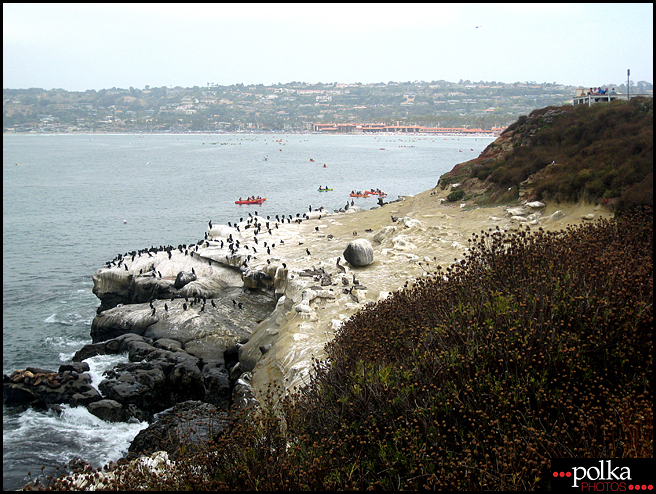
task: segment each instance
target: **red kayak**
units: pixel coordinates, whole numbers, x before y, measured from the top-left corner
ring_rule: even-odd
[[[382,197],[386,197],[387,195],[387,194],[381,191],[370,191],[368,190],[364,193],[371,195],[377,195]]]
[[[369,194],[365,194],[367,193],[363,194],[350,194],[350,197],[356,197],[365,198],[369,197]]]
[[[262,204],[265,200],[266,202],[266,198],[259,198],[261,199],[245,200],[239,200],[235,201],[235,204]]]

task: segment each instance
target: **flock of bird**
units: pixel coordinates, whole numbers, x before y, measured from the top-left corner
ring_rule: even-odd
[[[249,252],[241,263],[240,268],[248,268],[248,263],[264,252],[270,256],[275,248],[285,243],[282,238],[274,239],[273,234],[281,225],[301,222],[309,218],[306,212],[286,215],[267,216],[265,221],[255,210],[254,214],[249,213],[247,218],[241,217],[238,222],[227,221],[227,226],[239,232],[242,240],[235,238],[231,232],[227,238],[212,239],[213,222],[208,222],[209,232],[205,232],[204,239],[191,244],[181,244],[176,247],[169,245],[162,245],[118,254],[115,258],[105,263],[106,268],[122,268],[129,272],[128,262],[134,263],[136,259],[146,256],[153,259],[159,252],[165,252],[170,260],[176,251],[186,256],[194,257],[201,247],[216,246],[229,251],[225,258],[228,263],[242,249]],[[311,275],[324,286],[333,285],[332,276],[322,269],[316,270],[313,266],[313,270],[305,270],[301,275]],[[346,276],[342,276],[341,282],[345,287],[352,284],[350,288],[344,288],[343,292],[349,295],[357,303],[359,298],[353,293],[353,289],[364,289],[354,275],[351,283]],[[206,298],[195,298],[191,301],[185,296],[185,302],[181,305],[184,312],[196,305],[201,313],[205,311]],[[148,263],[146,270],[139,268],[139,275],[163,278],[162,273],[156,269],[154,263]],[[339,263],[341,258],[337,258],[336,267],[341,273],[346,273],[346,268]],[[232,299],[234,308],[243,309],[243,303]],[[151,316],[155,315],[157,310],[151,298],[150,302]],[[244,235],[252,230],[252,242],[244,240]],[[212,260],[196,255],[198,261],[208,261],[212,266]],[[168,312],[170,307],[165,302],[163,311]],[[309,249],[305,247],[305,253],[309,256],[313,255]],[[217,308],[215,301],[211,300],[212,307]],[[324,207],[314,210],[323,213]],[[287,264],[282,262],[282,267],[286,270]],[[171,294],[171,301],[176,298],[175,294]],[[266,239],[261,238],[265,235],[271,236]],[[314,231],[320,231],[318,225]],[[309,212],[314,211],[309,205]],[[193,266],[190,271],[195,274]],[[266,261],[270,265],[270,258]],[[347,202],[346,209],[350,206]]]

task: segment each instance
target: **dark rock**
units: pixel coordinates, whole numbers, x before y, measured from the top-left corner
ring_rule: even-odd
[[[130,422],[135,421],[140,422],[147,421],[152,415],[133,404],[129,404],[124,407],[124,420]]]
[[[174,367],[169,378],[169,390],[173,393],[175,401],[202,400],[205,396],[205,389],[203,376],[198,366],[198,359],[190,357],[188,358],[181,358]]]
[[[218,410],[215,406],[197,401],[186,401],[155,415],[155,422],[138,434],[132,442],[129,448],[128,458],[135,457],[141,454],[149,455],[156,451],[162,450],[167,452],[172,460],[178,460],[182,452],[185,454],[196,449],[196,446],[220,435],[225,429],[228,423],[228,414],[224,411]]]
[[[173,352],[182,351],[182,343],[179,341],[167,338],[162,338],[153,342],[153,346],[157,348]]]
[[[138,363],[125,363],[119,364],[112,370],[105,372],[106,379],[101,382],[98,387],[105,397],[116,401],[124,405],[133,404],[150,413],[159,411],[171,405],[166,388],[166,378],[160,366],[152,362],[140,362]]]
[[[224,366],[222,362],[208,362],[203,368],[202,373],[205,391],[204,401],[213,404],[226,410],[230,407],[232,392],[230,381],[230,375],[228,371]]]
[[[113,400],[107,399],[103,399],[87,405],[89,412],[101,419],[110,422],[116,422],[124,420],[123,413],[123,406],[119,403]]]
[[[181,270],[176,277],[176,279],[174,283],[174,287],[179,290],[187,284],[197,279],[197,276],[193,273],[186,272]]]
[[[89,364],[85,362],[71,362],[73,363],[62,364],[59,369],[59,373],[69,372],[71,371],[80,374],[87,372],[90,370]]]
[[[269,344],[260,346],[259,348],[262,355],[266,354],[272,347],[272,345],[270,342]]]
[[[105,343],[93,343],[85,345],[79,350],[75,354],[72,358],[73,362],[81,362],[86,359],[99,355],[105,355]]]

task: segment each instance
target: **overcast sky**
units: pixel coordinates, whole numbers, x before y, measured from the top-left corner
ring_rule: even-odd
[[[191,87],[215,83],[219,85],[334,82],[361,83],[448,80],[446,81],[549,82],[587,87],[626,82],[627,69],[631,69],[631,81],[653,81],[653,4],[638,4],[250,4],[3,4],[3,88],[62,88],[73,92],[89,89],[174,86]]]

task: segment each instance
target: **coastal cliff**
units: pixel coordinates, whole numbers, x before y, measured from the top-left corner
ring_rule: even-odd
[[[108,373],[100,391],[111,398],[92,397],[86,405],[99,414],[121,420],[145,418],[185,401],[209,403],[225,410],[234,403],[243,407],[256,403],[278,407],[305,386],[315,383],[318,362],[327,357],[330,344],[338,334],[343,340],[348,322],[410,287],[423,285],[428,274],[469,265],[474,240],[496,232],[522,237],[531,233],[546,239],[550,233],[614,218],[607,201],[552,202],[524,192],[549,165],[509,187],[512,196],[505,205],[496,205],[502,194],[484,205],[481,200],[484,195],[469,184],[454,182],[458,166],[433,189],[364,211],[354,207],[342,212],[315,210],[282,219],[255,216],[233,225],[209,225],[205,239],[185,246],[163,246],[120,255],[94,274],[94,292],[102,302],[92,327],[93,344],[79,351],[74,361],[96,354],[127,352],[131,361]],[[367,263],[348,263],[346,252],[355,239],[370,247]],[[5,377],[5,388],[43,386],[24,373]],[[500,146],[507,161],[517,147],[502,138],[487,149],[487,160],[497,155]],[[487,304],[506,311],[512,299],[500,294]],[[357,397],[365,382],[354,382],[348,392]],[[469,179],[482,183],[469,163]],[[386,366],[373,373],[385,381]],[[366,427],[384,419],[373,414]],[[139,440],[140,448],[147,452],[147,441]],[[341,479],[334,479],[334,485],[346,486]],[[57,383],[62,379],[49,376],[49,381]],[[111,415],[118,405],[122,412]],[[453,201],[455,191],[463,192]]]

